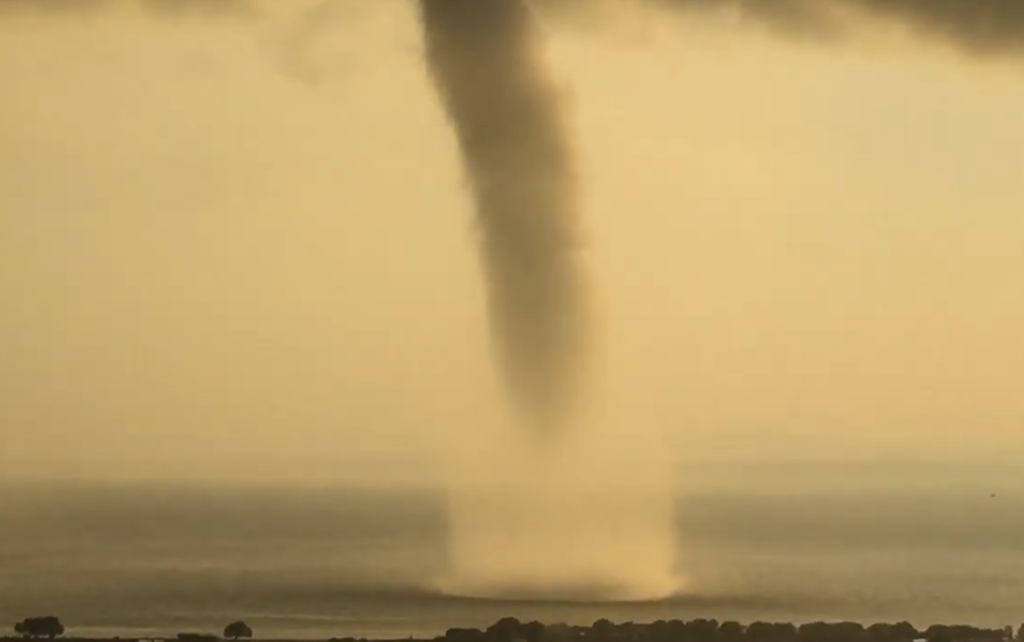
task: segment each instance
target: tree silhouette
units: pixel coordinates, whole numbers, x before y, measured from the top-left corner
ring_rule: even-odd
[[[753,623],[748,626],[745,632],[745,639],[751,642],[788,642],[794,640],[797,636],[798,631],[796,626],[790,623],[771,623],[758,621]]]
[[[610,620],[602,618],[594,622],[591,626],[590,632],[594,639],[600,642],[606,642],[610,640],[615,629],[615,625]]]
[[[878,623],[868,626],[865,632],[871,642],[896,642],[898,639],[894,632],[894,626],[886,623]]]
[[[502,642],[510,642],[520,632],[522,625],[520,621],[513,617],[504,617],[488,628],[486,632],[488,638]]]
[[[718,632],[719,636],[723,639],[731,642],[739,640],[744,636],[745,628],[741,623],[734,621],[727,621],[720,624]]]
[[[45,616],[43,617],[37,617],[27,618],[15,625],[14,629],[16,633],[25,637],[37,638],[42,637],[53,639],[64,634],[65,628],[56,616]]]
[[[228,625],[224,630],[224,637],[236,640],[240,638],[251,638],[253,635],[252,629],[242,621],[237,621]]]
[[[541,642],[544,636],[545,630],[545,626],[541,623],[537,621],[532,621],[522,625],[521,630],[523,636],[527,642]]]
[[[696,642],[713,642],[716,638],[719,627],[719,623],[714,619],[697,619],[687,623],[684,629],[684,639]]]
[[[891,631],[896,640],[909,642],[917,638],[918,634],[916,627],[905,621],[902,621],[891,626]]]
[[[954,642],[954,637],[948,626],[942,625],[933,625],[928,627],[924,633],[924,638],[929,642]]]
[[[542,639],[546,642],[572,642],[580,637],[578,632],[572,627],[564,623],[558,623],[550,625],[543,625]]]

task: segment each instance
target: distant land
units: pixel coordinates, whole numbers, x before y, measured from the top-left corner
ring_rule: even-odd
[[[935,624],[921,630],[907,622],[863,624],[849,621],[831,622],[814,622],[799,624],[761,621],[745,624],[733,621],[720,622],[714,619],[678,620],[659,620],[649,623],[615,623],[602,618],[588,626],[561,624],[543,624],[537,621],[523,622],[513,617],[505,617],[486,628],[452,628],[433,638],[400,638],[420,642],[873,642],[1024,642],[1024,623],[1015,631],[1011,625],[1000,628],[985,628],[968,625]],[[158,642],[168,638],[101,638],[63,637],[65,628],[56,616],[26,618],[13,627],[22,636],[0,638],[6,641],[59,638],[65,642],[124,642],[129,639],[138,642]],[[243,622],[237,621],[225,626],[224,637],[209,633],[183,632],[169,639],[179,642],[218,642],[223,639],[250,639],[258,633]],[[396,642],[396,639],[334,638],[328,642]]]

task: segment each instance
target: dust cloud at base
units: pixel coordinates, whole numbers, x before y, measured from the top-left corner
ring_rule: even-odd
[[[628,431],[629,422],[615,420],[613,413],[600,420],[590,411],[578,420],[587,424],[570,431],[571,436],[559,447],[538,451],[534,442],[499,418],[490,429],[447,459],[446,472],[448,511],[448,569],[434,587],[442,593],[467,597],[520,600],[611,601],[650,601],[678,594],[686,585],[678,574],[670,461],[659,446],[655,431]]]

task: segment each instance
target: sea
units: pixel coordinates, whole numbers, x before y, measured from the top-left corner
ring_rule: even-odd
[[[742,488],[708,485],[678,491],[673,537],[686,568],[689,588],[669,598],[643,602],[604,602],[570,598],[453,596],[433,588],[447,565],[449,534],[444,493],[438,490],[347,485],[312,488],[289,488],[133,483],[61,483],[4,484],[0,489],[0,623],[48,613],[59,616],[73,635],[161,638],[183,631],[218,632],[230,621],[245,619],[260,638],[295,639],[431,637],[451,627],[485,626],[505,616],[585,625],[603,617],[616,621],[705,618],[801,622],[822,620],[909,621],[919,626],[940,622],[1017,627],[1024,619],[1024,489],[1019,484],[987,489],[984,484],[920,484],[902,490],[895,484],[841,488],[805,482],[773,488],[755,483]]]

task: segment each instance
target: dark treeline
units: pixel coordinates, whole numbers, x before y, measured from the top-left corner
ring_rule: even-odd
[[[929,642],[1014,642],[1024,642],[1024,624],[1015,636],[1011,627],[993,629],[962,625],[933,625],[921,631],[906,621],[894,624],[878,623],[867,626],[854,622],[825,623],[817,622],[804,624],[757,622],[746,625],[733,621],[719,622],[713,619],[657,621],[646,625],[629,622],[618,624],[602,619],[590,626],[546,625],[536,622],[523,623],[514,618],[504,618],[486,629],[450,629],[436,642],[913,642],[920,639]]]

